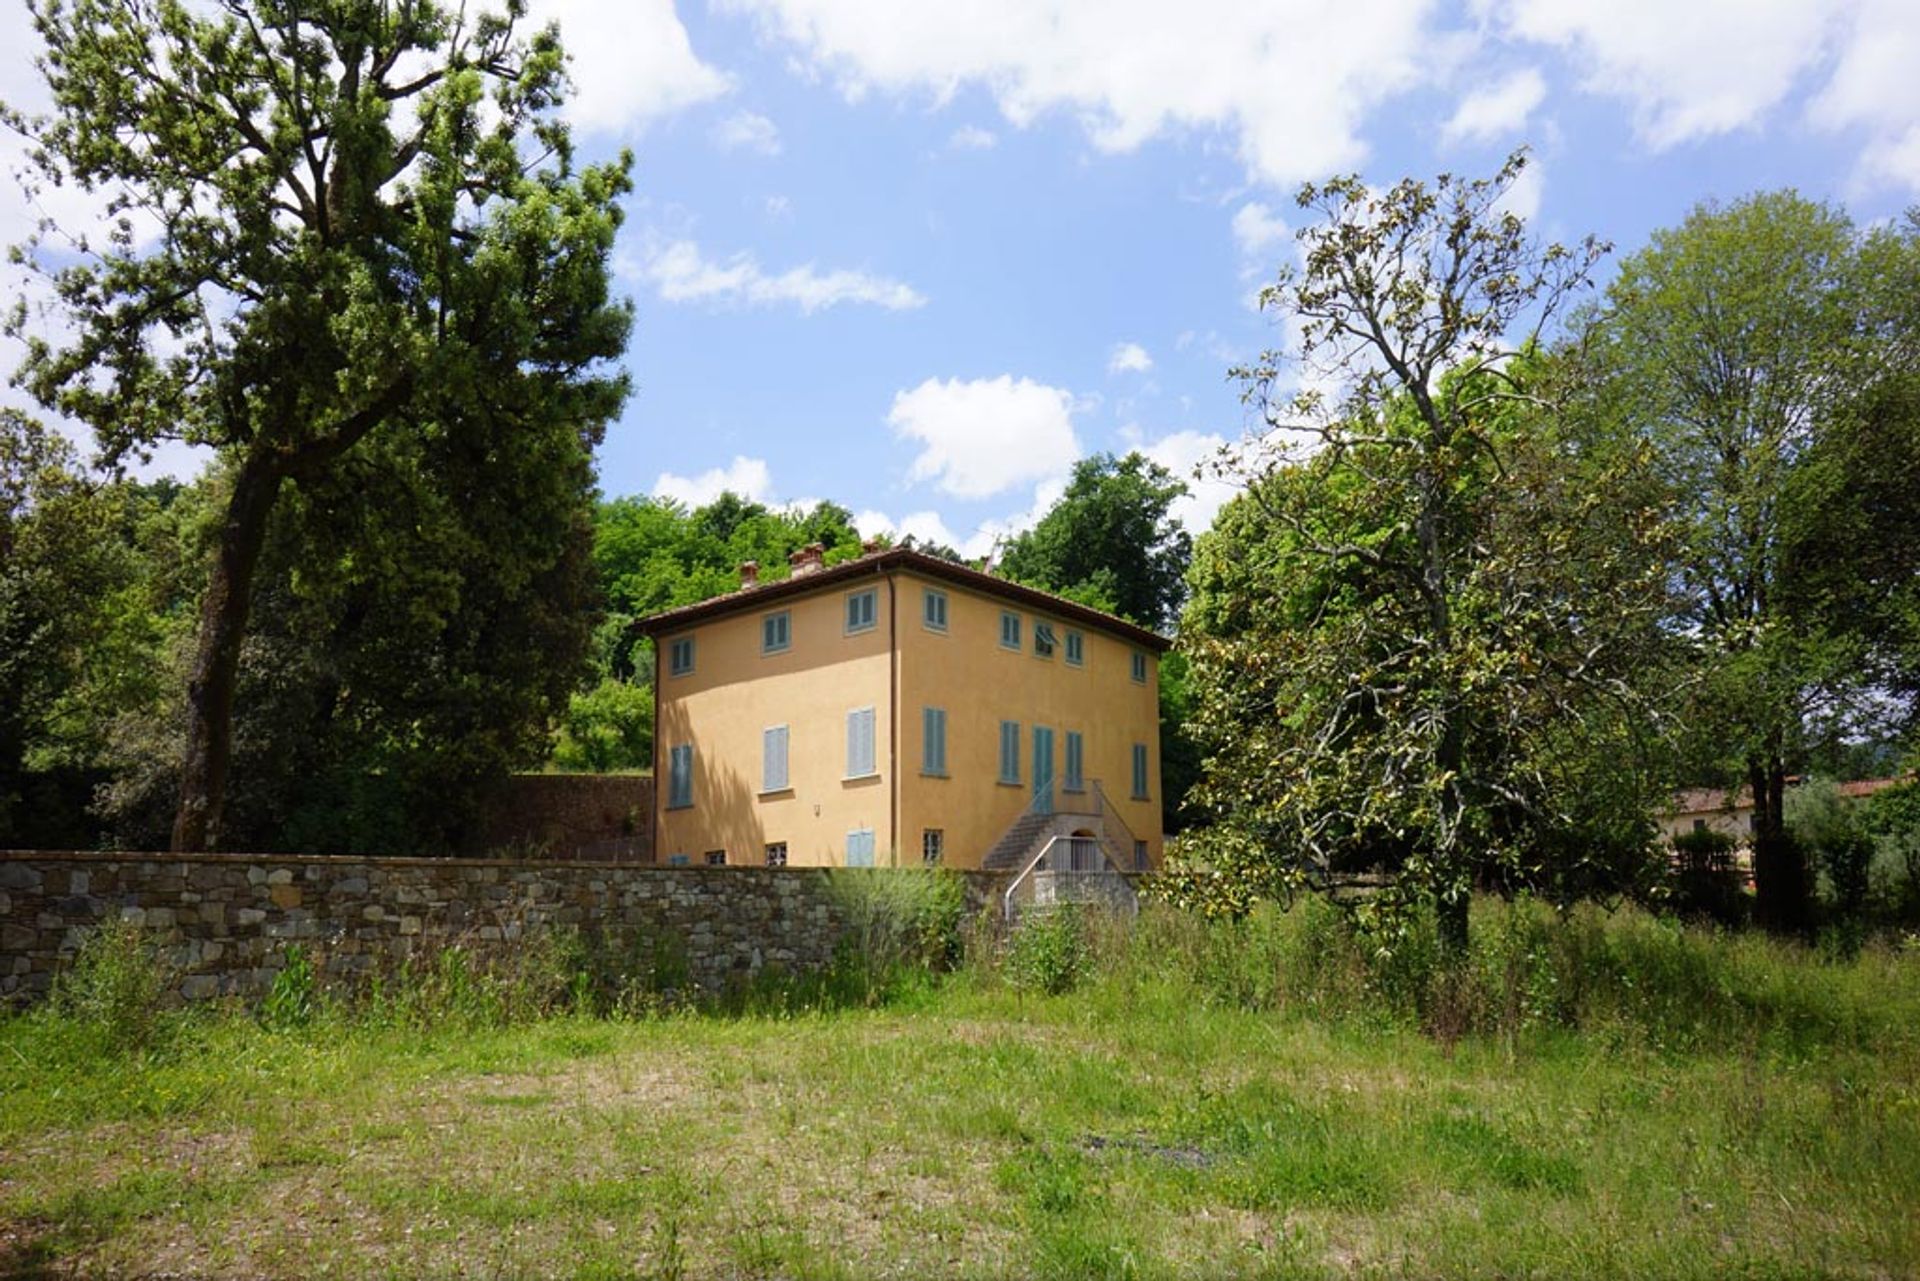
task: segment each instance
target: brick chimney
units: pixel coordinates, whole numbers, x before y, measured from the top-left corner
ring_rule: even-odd
[[[757,561],[749,560],[740,563],[739,568],[740,589],[749,589],[758,585],[758,578],[759,566]]]
[[[823,567],[824,545],[815,541],[790,554],[791,577],[798,578],[820,571]]]

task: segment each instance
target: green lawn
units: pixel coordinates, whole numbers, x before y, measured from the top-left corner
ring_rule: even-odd
[[[1672,1015],[1589,1017],[1577,1028],[1538,1019],[1442,1042],[1406,1018],[1240,990],[1186,973],[1205,962],[1148,931],[1119,961],[1066,995],[1037,997],[979,969],[908,987],[880,1009],[624,1020],[561,1016],[504,1028],[419,1027],[337,1015],[293,1032],[266,1031],[242,1014],[185,1020],[148,1053],[103,1052],[69,1021],[34,1015],[0,1023],[0,1275],[924,1276],[1914,1276],[1920,1267],[1920,954],[1885,949],[1837,966],[1758,943],[1691,940],[1689,949],[1746,949],[1746,959],[1707,973],[1737,1014],[1688,1037]],[[1271,961],[1253,942],[1227,942],[1253,970]]]

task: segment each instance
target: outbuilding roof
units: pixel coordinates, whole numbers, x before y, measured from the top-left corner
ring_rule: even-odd
[[[638,620],[634,629],[649,637],[680,630],[738,611],[760,608],[773,602],[899,570],[907,570],[1053,615],[1102,629],[1160,654],[1171,648],[1171,640],[1153,631],[1087,605],[910,548],[894,546],[804,574],[747,587],[700,602],[663,611]]]

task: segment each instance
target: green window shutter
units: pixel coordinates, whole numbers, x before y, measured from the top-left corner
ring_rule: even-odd
[[[1000,726],[1000,763],[999,778],[1001,782],[1016,783],[1020,782],[1020,724],[1013,721],[1001,721]]]
[[[788,752],[788,726],[768,727],[763,733],[763,791],[770,792],[785,790],[789,785]]]
[[[675,745],[670,752],[669,808],[689,807],[693,804],[692,783],[693,745]]]
[[[1132,748],[1132,796],[1137,799],[1148,799],[1148,750],[1145,744],[1134,744]]]
[[[864,777],[876,773],[874,732],[875,724],[875,709],[870,707],[851,711],[847,714],[847,753],[846,776],[850,778]]]
[[[1066,734],[1065,751],[1065,772],[1063,785],[1066,790],[1078,792],[1084,789],[1083,767],[1084,747],[1081,733],[1069,730]]]
[[[946,713],[944,709],[929,707],[923,709],[923,773],[941,775],[946,774]]]

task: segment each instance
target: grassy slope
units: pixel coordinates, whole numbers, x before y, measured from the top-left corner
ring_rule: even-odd
[[[1331,1275],[1906,1276],[1920,1272],[1920,1057],[1914,1049],[1920,957],[1872,954],[1849,968],[1801,961],[1795,991],[1835,1012],[1845,1034],[1690,1045],[1628,1023],[1462,1039],[1450,1047],[1392,1021],[1210,1005],[1197,985],[1132,963],[1068,997],[1025,997],[989,977],[963,976],[871,1012],[619,1022],[568,1018],[473,1032],[335,1025],[276,1035],[237,1018],[191,1024],[163,1055],[98,1059],[54,1020],[0,1023],[0,1270],[259,1275]]]

